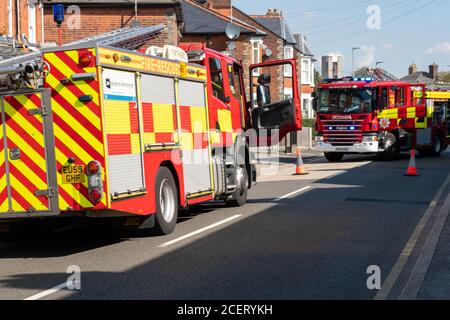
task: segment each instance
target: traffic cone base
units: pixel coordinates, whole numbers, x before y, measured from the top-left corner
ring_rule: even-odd
[[[300,148],[297,148],[297,153],[296,168],[296,172],[293,174],[296,176],[303,175],[307,175],[310,173],[307,173],[305,168],[301,154],[301,152]]]
[[[412,149],[409,163],[406,174],[404,176],[417,177],[421,176],[419,175],[417,170],[415,158],[415,151],[416,150]]]

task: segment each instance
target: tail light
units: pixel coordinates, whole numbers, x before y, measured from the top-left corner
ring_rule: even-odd
[[[91,66],[91,65],[93,61],[93,55],[89,52],[85,52],[79,56],[79,63],[80,67],[85,68]]]
[[[86,170],[87,175],[88,179],[88,192],[89,198],[93,203],[97,203],[101,201],[103,196],[103,192],[102,171],[102,167],[99,161],[94,160],[88,163]]]

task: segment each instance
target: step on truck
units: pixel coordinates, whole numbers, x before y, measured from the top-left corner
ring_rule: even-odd
[[[200,44],[185,44],[182,48],[169,46],[141,48],[163,30],[163,25],[119,30],[0,62],[0,102],[1,112],[0,145],[0,222],[2,231],[11,231],[16,224],[37,219],[55,223],[69,217],[106,221],[113,226],[151,229],[160,234],[170,234],[175,228],[179,209],[211,200],[224,200],[228,205],[241,206],[246,202],[248,191],[256,181],[256,169],[250,149],[252,141],[271,137],[276,130],[280,139],[290,131],[302,129],[295,60],[276,61],[250,66],[249,70],[268,70],[254,84],[251,76],[250,98],[247,102],[242,63],[228,55],[207,48]],[[287,65],[293,69],[293,96],[284,100],[270,99],[270,68],[283,68]]]
[[[396,159],[401,151],[408,151],[413,148],[417,149],[423,154],[440,155],[450,143],[450,92],[440,91],[428,91],[424,85],[407,83],[399,81],[375,81],[370,77],[355,78],[349,77],[345,78],[326,80],[318,86],[314,101],[314,108],[317,114],[315,128],[317,134],[315,138],[314,149],[323,152],[328,160],[333,162],[342,160],[345,154],[377,154],[384,159]]]

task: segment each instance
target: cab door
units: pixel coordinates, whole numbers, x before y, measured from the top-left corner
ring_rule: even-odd
[[[209,103],[212,108],[210,108],[211,141],[213,145],[232,145],[232,134],[233,130],[231,104],[233,100],[230,94],[229,86],[227,86],[227,80],[226,75],[227,71],[226,61],[219,55],[210,54],[208,58],[207,63],[207,67],[210,77],[210,81],[208,84],[208,90],[210,99]]]
[[[299,94],[297,71],[297,63],[295,59],[278,61],[271,61],[253,65],[250,66],[250,81],[251,91],[250,107],[253,127],[259,136],[264,135],[272,136],[274,132],[278,130],[279,140],[283,139],[289,132],[301,130],[302,128],[301,106]],[[288,87],[292,90],[288,96],[284,92],[280,92],[280,87],[284,88]],[[286,69],[290,69],[289,73],[284,72]]]

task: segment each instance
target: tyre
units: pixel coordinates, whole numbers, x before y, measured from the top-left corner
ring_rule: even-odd
[[[432,148],[431,152],[431,156],[432,155],[437,157],[440,156],[444,148],[443,149],[442,139],[440,135],[436,135],[434,139]]]
[[[166,167],[160,167],[156,176],[155,191],[156,207],[157,211],[155,217],[155,226],[154,230],[157,235],[166,235],[172,233],[176,226],[178,215],[178,192],[176,184],[171,171]]]
[[[380,158],[383,160],[389,161],[397,159],[400,155],[400,151],[399,144],[397,138],[394,134],[388,132],[384,140],[384,151],[380,154]]]
[[[325,158],[330,162],[340,162],[344,158],[344,154],[342,153],[329,152],[325,152]]]
[[[237,207],[242,206],[246,203],[248,195],[248,185],[249,183],[248,178],[248,174],[245,165],[239,165],[236,171],[236,189],[232,196],[226,201],[226,205]]]

